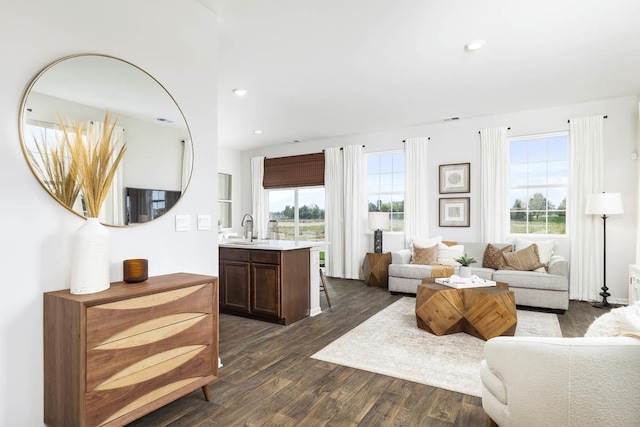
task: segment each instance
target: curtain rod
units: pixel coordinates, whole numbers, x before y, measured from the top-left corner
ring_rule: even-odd
[[[402,142],[405,143],[406,143],[406,139],[403,139]],[[428,137],[426,138],[429,140],[432,138]]]
[[[366,146],[367,145],[362,145],[362,148],[365,148]],[[343,149],[343,147],[340,147],[341,152]],[[323,149],[322,151],[324,154],[325,150],[325,149]]]
[[[606,119],[609,117],[606,115],[604,115],[603,118]],[[567,120],[567,123],[570,123],[570,120]]]
[[[507,130],[510,130],[512,128],[508,127],[507,126]],[[481,132],[482,131],[478,131],[479,135]]]

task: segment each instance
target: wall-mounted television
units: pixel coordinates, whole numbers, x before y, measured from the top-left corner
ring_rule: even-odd
[[[126,187],[126,224],[132,224],[148,222],[161,216],[170,210],[177,202],[181,195],[180,191],[149,189]]]

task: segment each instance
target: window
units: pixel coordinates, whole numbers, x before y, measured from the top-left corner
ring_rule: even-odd
[[[325,193],[324,187],[300,187],[288,189],[274,189],[268,191],[269,207],[269,222],[268,237],[273,239],[288,240],[319,241],[325,241],[325,224],[324,220],[325,206]]]
[[[218,194],[219,216],[219,227],[224,228],[228,228],[232,227],[232,177],[230,174],[218,173]]]
[[[510,213],[510,232],[525,234],[566,234],[566,206],[568,171],[568,133],[556,133],[509,139],[510,158],[509,179]]]
[[[368,212],[376,211],[391,212],[390,219],[391,231],[404,231],[404,208],[405,186],[405,156],[404,152],[392,152],[394,153],[368,154],[367,186]]]

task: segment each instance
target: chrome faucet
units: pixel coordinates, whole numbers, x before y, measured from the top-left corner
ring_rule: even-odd
[[[246,214],[245,214],[241,222],[241,226],[243,227],[243,232],[244,238],[249,239],[252,243],[253,239],[253,224],[254,220],[252,215],[248,213]],[[249,217],[248,221],[246,218]]]

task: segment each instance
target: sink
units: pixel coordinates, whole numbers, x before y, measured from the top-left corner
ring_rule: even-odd
[[[268,244],[268,241],[262,240],[257,240],[251,241],[247,239],[231,239],[226,241],[222,242],[224,244],[239,245],[254,246]]]

